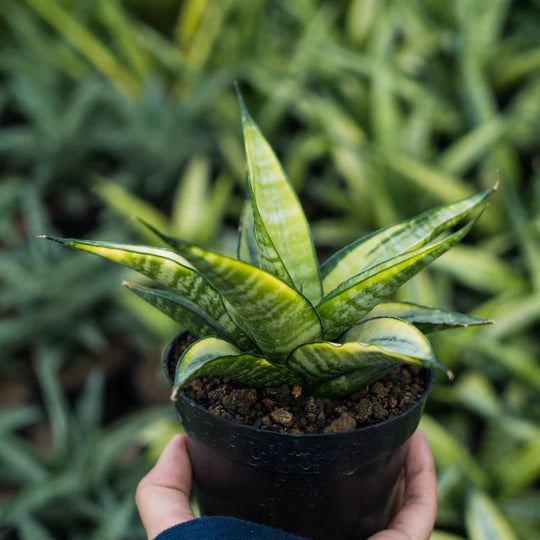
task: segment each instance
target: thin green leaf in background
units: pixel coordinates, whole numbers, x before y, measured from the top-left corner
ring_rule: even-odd
[[[66,11],[54,0],[26,0],[31,7],[52,26],[64,36],[66,40],[80,51],[90,61],[111,80],[114,85],[128,96],[132,96],[139,91],[139,86],[136,80],[99,41],[83,26]]]
[[[468,533],[471,540],[490,540],[495,538],[503,540],[517,540],[517,536],[515,535],[507,521],[501,512],[491,500],[488,496],[477,490],[471,490],[467,498],[466,524]]]

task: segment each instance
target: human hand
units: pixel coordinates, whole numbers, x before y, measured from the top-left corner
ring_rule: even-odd
[[[187,452],[185,435],[175,435],[167,445],[156,464],[137,486],[136,495],[136,501],[140,516],[149,539],[152,539],[165,530],[178,524],[194,519],[194,515],[190,504],[191,482],[191,466]]]
[[[404,468],[398,481],[398,489],[394,506],[394,513],[388,528],[372,536],[367,540],[428,540],[432,532],[437,514],[437,492],[435,470],[432,455],[426,440],[421,431],[417,430],[411,438]]]
[[[140,515],[148,536],[150,540],[166,529],[194,518],[190,503],[191,481],[191,467],[186,447],[186,436],[176,435],[168,444],[153,469],[142,479],[137,488],[136,500]],[[398,481],[398,491],[396,497],[395,512],[388,528],[372,536],[369,540],[427,540],[433,528],[437,512],[437,496],[434,465],[430,450],[424,436],[419,430],[411,438],[404,470]]]

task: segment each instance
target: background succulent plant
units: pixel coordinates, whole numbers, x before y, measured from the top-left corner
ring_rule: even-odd
[[[347,395],[387,374],[402,362],[431,367],[440,367],[428,341],[415,324],[428,331],[461,326],[487,324],[487,320],[424,306],[402,303],[380,304],[383,299],[462,239],[479,217],[496,187],[455,203],[445,205],[357,240],[334,255],[319,267],[308,223],[296,195],[272,149],[249,114],[239,93],[245,146],[248,164],[247,192],[238,239],[238,260],[206,249],[185,240],[170,237],[148,225],[173,250],[47,237],[65,245],[106,257],[155,279],[168,288],[164,291],[126,283],[131,290],[174,319],[200,339],[186,349],[178,364],[173,393],[173,398],[182,386],[198,375],[224,375],[254,387],[300,384],[309,394],[328,397]],[[439,239],[440,234],[469,217],[468,222],[455,232]]]

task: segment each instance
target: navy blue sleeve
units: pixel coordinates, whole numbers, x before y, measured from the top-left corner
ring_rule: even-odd
[[[245,521],[235,518],[218,516],[220,517],[204,517],[192,520],[172,527],[159,534],[154,540],[246,540],[250,539],[257,540],[306,540],[306,539],[275,529],[265,526]]]

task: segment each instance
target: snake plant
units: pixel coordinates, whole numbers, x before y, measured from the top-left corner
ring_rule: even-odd
[[[46,237],[68,246],[102,256],[142,273],[165,287],[157,289],[124,282],[131,291],[174,319],[199,339],[185,350],[177,366],[173,395],[173,400],[183,385],[200,375],[223,375],[254,387],[276,386],[287,383],[301,385],[307,394],[324,397],[347,395],[385,375],[402,363],[441,368],[424,333],[453,327],[486,324],[491,321],[415,304],[383,301],[405,282],[451,248],[465,236],[479,217],[497,186],[459,201],[434,208],[415,217],[365,236],[345,247],[319,266],[307,220],[296,195],[271,147],[248,112],[239,93],[247,166],[247,194],[240,221],[237,259],[218,254],[181,239],[172,238],[146,225],[171,247],[164,248]]]

